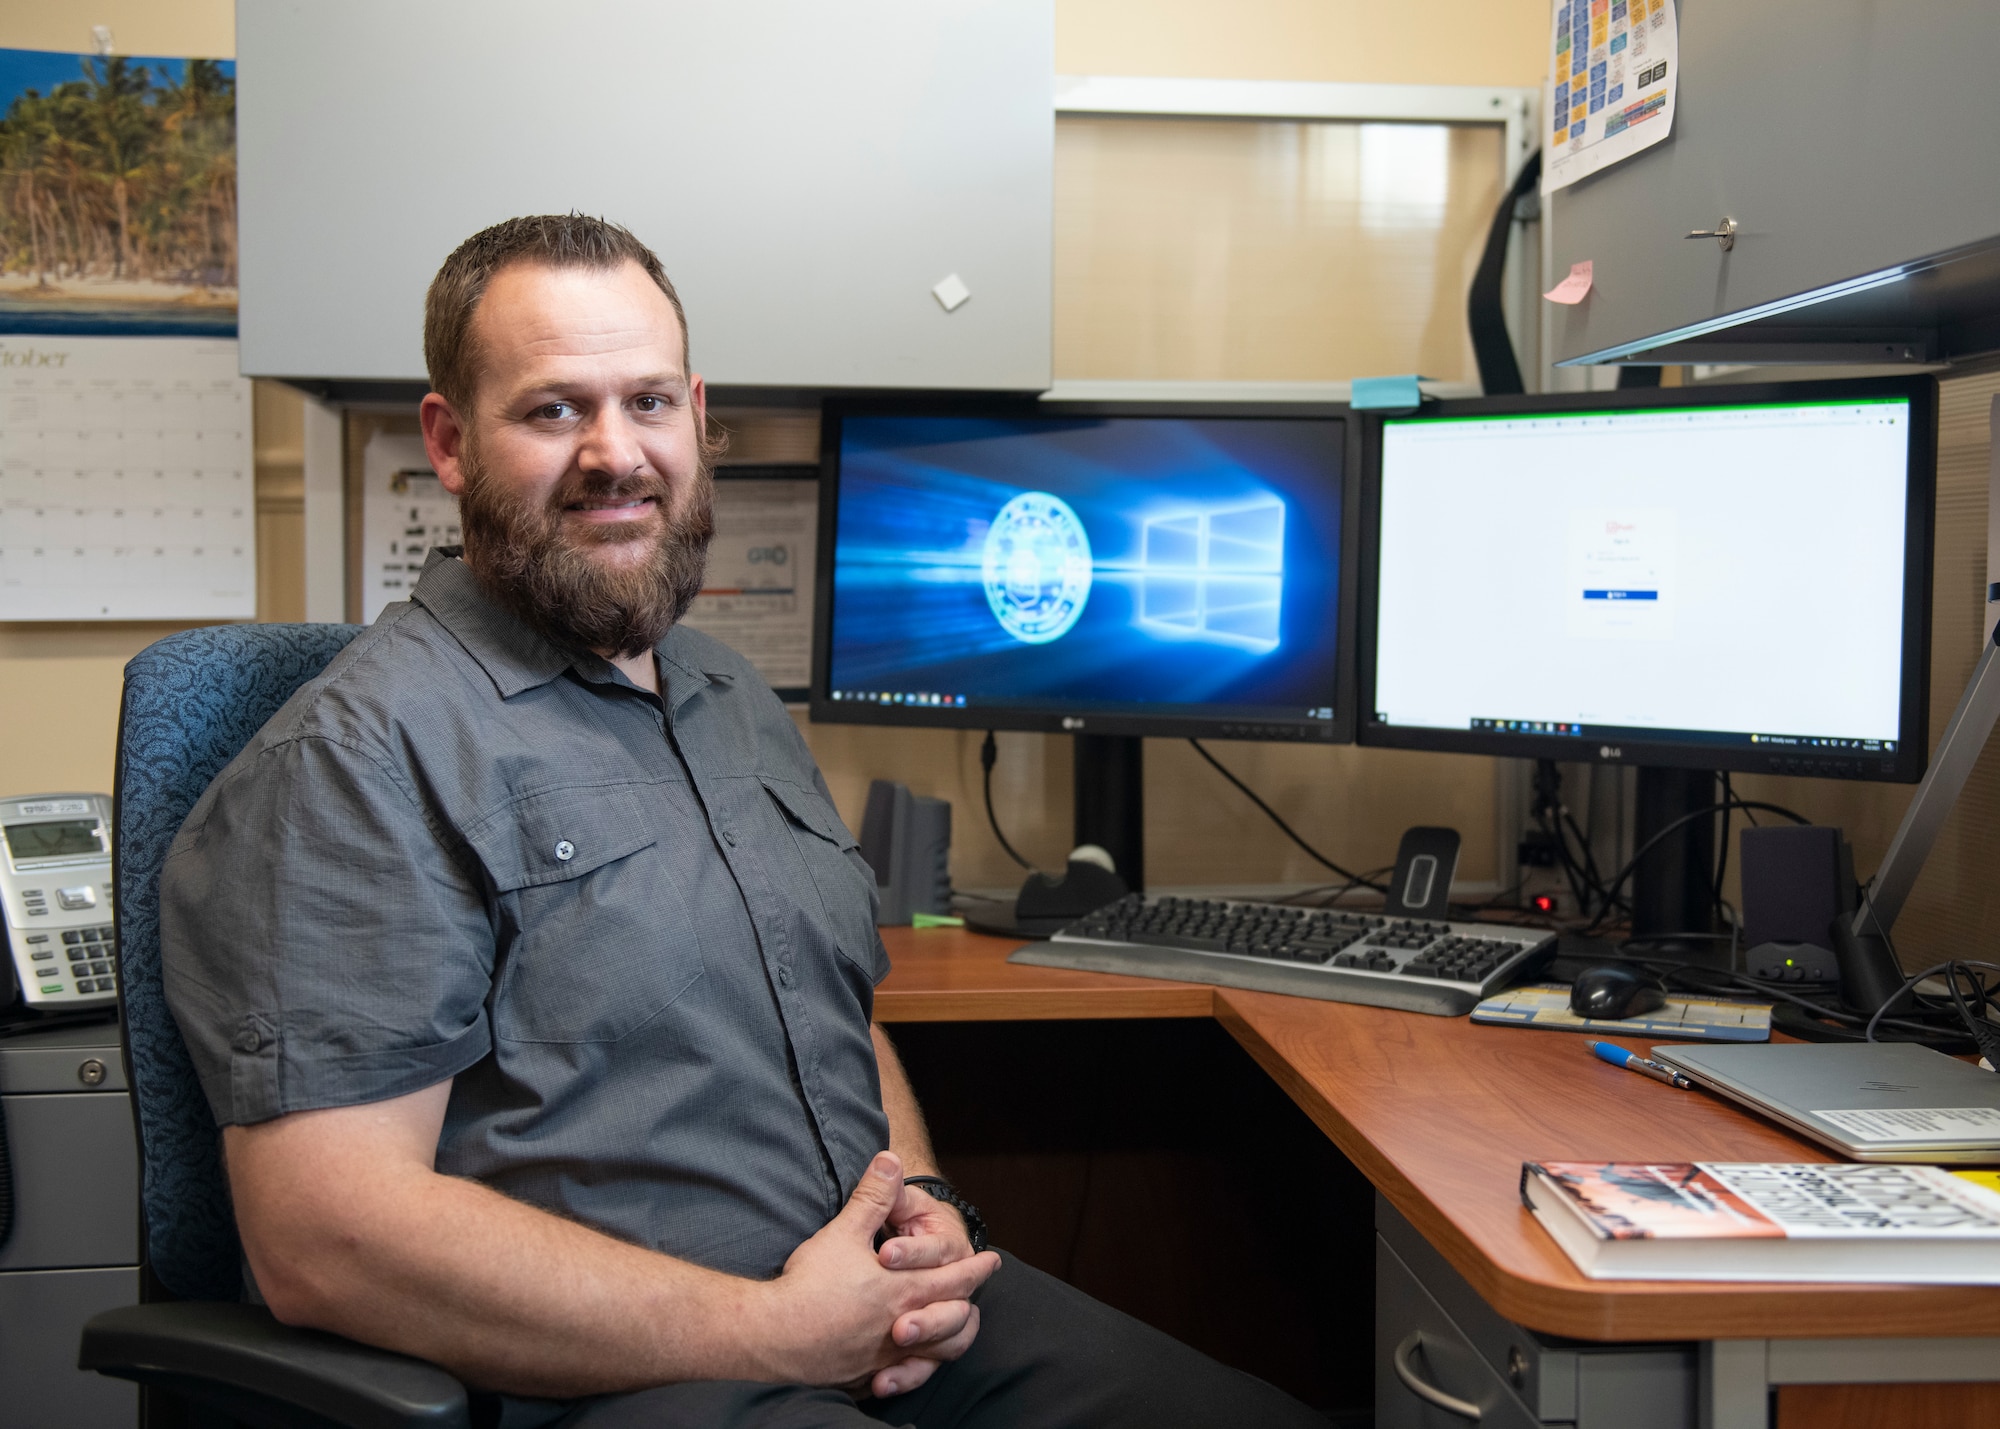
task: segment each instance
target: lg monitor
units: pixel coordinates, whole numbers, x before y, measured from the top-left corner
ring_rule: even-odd
[[[1736,771],[1914,782],[1925,769],[1936,385],[1928,376],[1449,401],[1371,424],[1366,434],[1359,738],[1362,744],[1698,771]],[[1650,798],[1654,822],[1708,801],[1698,774],[1677,806],[1665,779],[1641,778],[1642,837]],[[1700,856],[1684,859],[1686,889],[1666,895],[1692,918],[1712,895],[1691,883],[1707,866]]]
[[[1353,533],[1348,519],[1351,428],[1344,408],[1293,404],[1096,404],[966,399],[829,402],[823,424],[821,539],[812,716],[817,721],[1056,731],[1126,738],[1123,750],[1096,744],[1079,761],[1079,808],[1102,793],[1083,787],[1109,761],[1126,764],[1111,780],[1136,785],[1137,735],[1347,741],[1352,731]]]

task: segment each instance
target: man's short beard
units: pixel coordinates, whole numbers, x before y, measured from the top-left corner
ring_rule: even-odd
[[[632,657],[658,644],[701,590],[713,527],[712,461],[705,442],[685,509],[677,524],[670,515],[673,494],[666,478],[647,472],[618,477],[595,473],[566,479],[543,503],[518,495],[491,479],[468,432],[461,459],[466,484],[460,502],[465,561],[486,592],[558,647]],[[657,504],[645,518],[594,525],[565,522],[565,507],[579,501],[627,501],[651,496]],[[620,567],[603,564],[594,553],[636,541],[652,542],[651,558]]]

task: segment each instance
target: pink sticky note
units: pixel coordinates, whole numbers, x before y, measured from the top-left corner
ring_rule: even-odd
[[[1568,276],[1542,295],[1548,300],[1562,305],[1574,305],[1580,303],[1590,292],[1593,279],[1593,260],[1584,260],[1573,265]]]

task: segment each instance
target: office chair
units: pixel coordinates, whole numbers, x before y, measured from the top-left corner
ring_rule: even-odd
[[[114,789],[114,862],[121,1032],[139,1139],[143,1301],[98,1315],[85,1325],[78,1366],[177,1395],[201,1424],[221,1415],[255,1426],[351,1426],[355,1429],[457,1429],[471,1424],[468,1391],[437,1366],[325,1334],[281,1325],[264,1307],[243,1303],[242,1257],[220,1156],[221,1137],[163,994],[160,959],[159,876],[169,846],[205,787],[300,686],[318,674],[361,631],[359,626],[266,624],[211,627],[176,634],[147,647],[126,666]],[[148,1397],[149,1423],[168,1418],[170,1406]]]

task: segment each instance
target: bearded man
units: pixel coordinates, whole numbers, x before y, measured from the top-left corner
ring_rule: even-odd
[[[1324,1423],[1289,1399],[993,1251],[936,1169],[909,1082],[869,1011],[888,960],[874,929],[874,885],[791,718],[743,658],[676,622],[699,589],[711,527],[711,445],[679,300],[655,256],[623,229],[576,216],[514,219],[472,237],[446,260],[426,298],[424,440],[442,484],[461,498],[464,551],[434,551],[418,584],[289,702],[205,793],[176,840],[161,881],[166,990],[219,1123],[250,1281],[278,1318],[426,1358],[495,1396],[505,1424],[763,1426]]]

